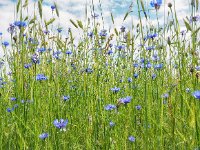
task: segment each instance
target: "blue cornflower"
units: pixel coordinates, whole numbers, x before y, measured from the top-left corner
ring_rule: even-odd
[[[135,72],[133,76],[135,77],[133,78],[138,78],[138,74],[136,73]]]
[[[53,10],[57,7],[54,5],[51,6],[52,11],[55,11]]]
[[[9,46],[9,42],[5,41],[2,43],[5,47]]]
[[[39,74],[37,75],[36,76],[36,80],[38,81],[47,80],[47,77],[43,74]]]
[[[131,83],[132,82],[132,78],[129,77],[128,79],[128,83]]]
[[[33,65],[30,63],[28,64],[24,64],[24,68],[28,69]]]
[[[132,97],[128,96],[124,98],[122,98],[118,101],[123,104],[126,104],[131,102]]]
[[[12,101],[16,101],[16,98],[15,97],[11,97],[10,100]]]
[[[136,108],[137,110],[141,110],[141,106],[139,105],[137,105]]]
[[[4,35],[2,34],[4,33],[0,32],[0,36]]]
[[[154,54],[152,57],[153,62],[154,61],[158,61],[160,59],[158,55]]]
[[[112,50],[108,50],[107,54],[110,55],[114,52]]]
[[[12,112],[13,110],[14,109],[8,108],[7,107],[7,112]]]
[[[14,24],[10,24],[7,30],[10,34],[12,34],[16,32],[16,26]]]
[[[48,34],[51,32],[48,30],[44,30],[43,33],[47,35]]]
[[[49,134],[47,133],[43,133],[39,135],[39,138],[43,140],[44,140],[49,137]]]
[[[116,87],[109,89],[114,92],[112,93],[116,93],[120,91],[120,88]]]
[[[58,28],[57,30],[59,34],[60,33],[62,32],[62,28]]]
[[[111,121],[109,123],[110,127],[116,126],[115,125],[115,123]]]
[[[150,51],[155,49],[155,46],[149,46],[145,48],[147,49],[145,50],[149,50]]]
[[[69,50],[67,50],[66,53],[67,55],[71,55],[73,53]]]
[[[60,119],[60,120],[59,122],[57,118],[56,121],[55,119],[53,123],[54,125],[54,126],[62,130],[66,130],[65,129],[68,123],[68,119],[64,120],[65,119]]]
[[[159,9],[162,4],[162,0],[152,0],[150,3],[150,5],[156,9],[156,10]]]
[[[43,48],[38,48],[38,50],[37,51],[41,53],[45,52],[46,50],[46,48],[42,47]]]
[[[169,96],[169,94],[167,93],[165,93],[160,97],[164,98],[168,98]]]
[[[107,35],[107,30],[104,29],[100,31],[99,35],[102,37],[108,36]]]
[[[92,31],[87,34],[91,39],[93,37],[94,33]]]
[[[14,25],[20,28],[22,27],[26,27],[27,25],[27,23],[23,21],[16,21],[15,20]]]
[[[156,74],[152,74],[152,78],[153,80],[158,76]]]
[[[195,90],[197,91],[194,91],[192,95],[197,99],[200,100],[200,90]]]
[[[148,39],[153,39],[158,36],[155,32],[154,34],[150,34],[145,37],[144,40],[146,41]]]
[[[195,69],[198,71],[200,71],[200,66],[196,66]]]
[[[120,45],[116,46],[116,49],[119,50],[124,50],[125,48],[125,46],[123,45]]]
[[[110,110],[116,109],[116,106],[111,104],[106,105],[105,108],[104,106],[105,110],[109,111]]]
[[[163,68],[163,64],[156,64],[155,66],[154,64],[154,69],[157,69],[158,70]]]
[[[138,63],[134,63],[133,65],[135,68],[139,67],[139,64]]]
[[[136,139],[134,138],[136,137],[130,136],[128,137],[129,141],[134,142],[135,142]]]
[[[197,15],[190,18],[190,23],[200,21],[200,15]]]
[[[68,94],[67,96],[63,96],[63,100],[65,101],[67,101],[71,98],[70,97]]]
[[[90,68],[86,68],[85,71],[87,73],[92,73],[94,71]]]
[[[61,54],[61,51],[57,51],[53,52],[53,57],[57,59],[59,59],[59,55]]]
[[[39,62],[39,58],[37,54],[33,54],[31,57],[32,62],[36,64],[39,64],[40,60]]]
[[[120,32],[125,32],[125,29],[127,29],[123,26],[121,26],[120,30],[122,31]]]

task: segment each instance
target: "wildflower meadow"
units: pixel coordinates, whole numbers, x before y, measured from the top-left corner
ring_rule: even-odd
[[[50,19],[44,18],[44,0],[35,0],[30,8],[30,0],[17,0],[13,12],[14,19],[12,23],[8,22],[7,31],[0,31],[1,56],[0,64],[0,149],[5,150],[138,150],[142,149],[149,150],[200,150],[200,17],[199,0],[188,0],[189,14],[182,19],[177,15],[175,1],[167,2],[163,0],[152,0],[147,3],[143,0],[136,0],[132,1],[121,19],[123,23],[133,15],[132,9],[136,7],[137,25],[133,21],[128,24],[122,24],[118,28],[115,15],[111,12],[107,16],[110,22],[106,23],[102,8],[97,11],[96,4],[100,7],[104,5],[100,0],[87,0],[84,12],[85,19],[79,20],[72,18],[68,18],[69,24],[61,27],[59,23],[61,21],[59,8],[62,4],[58,0],[48,7]],[[165,11],[163,19],[158,19],[162,9]],[[155,24],[149,23],[154,17]],[[5,35],[9,35],[9,39],[5,39]]]

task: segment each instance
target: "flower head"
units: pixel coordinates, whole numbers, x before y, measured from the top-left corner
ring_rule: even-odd
[[[5,47],[9,46],[9,42],[5,41],[2,43]]]
[[[130,142],[135,142],[135,137],[131,136],[128,137],[128,138]]]
[[[152,0],[150,3],[150,5],[156,9],[157,11],[159,9],[162,3],[162,0]]]
[[[194,91],[192,95],[197,99],[200,100],[200,90],[196,90],[198,91]]]
[[[63,96],[63,100],[66,101],[68,101],[70,98],[69,94],[68,96]]]
[[[111,110],[116,109],[116,106],[111,104],[109,104],[104,107],[106,111],[107,110]]]
[[[43,140],[44,140],[50,135],[47,133],[43,133],[39,135],[39,138]]]
[[[126,104],[131,102],[132,97],[128,96],[124,98],[121,98],[119,101],[119,103]]]
[[[37,75],[36,76],[36,80],[38,81],[47,80],[47,77],[43,74],[39,74]]]
[[[68,123],[68,119],[64,120],[65,119],[60,119],[60,122],[57,118],[56,121],[55,119],[53,123],[54,125],[54,126],[60,129],[65,129]]]
[[[26,27],[27,25],[27,23],[23,21],[16,21],[15,20],[14,25],[20,28],[22,27]]]
[[[114,92],[112,93],[116,93],[120,91],[120,88],[116,87],[109,89]]]
[[[109,123],[110,127],[116,126],[115,125],[115,123],[111,121]]]

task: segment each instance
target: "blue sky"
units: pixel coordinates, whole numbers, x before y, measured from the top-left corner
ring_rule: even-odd
[[[110,27],[110,26],[118,28],[122,25],[129,27],[132,24],[136,25],[138,22],[138,12],[136,0],[93,0],[95,6],[95,12],[99,14],[103,14],[106,29]],[[71,19],[78,20],[82,20],[84,23],[85,17],[85,7],[87,3],[88,13],[90,16],[91,12],[91,2],[92,0],[44,0],[43,11],[44,19],[48,20],[52,17],[51,10],[50,6],[52,5],[54,1],[57,3],[60,13],[60,17],[56,23],[58,26],[65,27],[73,27],[69,21]],[[0,6],[1,10],[0,17],[0,32],[3,32],[4,36],[3,37],[6,41],[8,37],[9,39],[9,35],[6,31],[10,23],[14,22],[14,11],[16,3],[16,0],[0,0]],[[173,5],[176,5],[176,9],[178,17],[181,22],[186,16],[190,16],[189,9],[189,0],[175,0],[175,4],[173,0],[163,0],[163,3],[158,12],[159,16],[159,19],[162,25],[164,18],[164,13],[167,15],[168,10],[167,3],[171,1]],[[155,16],[156,12],[155,10],[149,10],[153,8],[150,5],[150,0],[143,0],[145,4],[145,8],[150,12],[151,20],[146,21],[143,17],[143,22],[149,24],[156,25],[157,21]],[[124,15],[128,10],[132,1],[133,3],[133,9],[132,7],[133,12],[127,17],[126,21],[123,22]],[[32,16],[33,14],[33,5],[35,0],[29,0],[30,5],[29,8],[29,15]],[[111,20],[110,13],[112,12],[115,19],[115,25],[111,25]],[[26,13],[24,13],[24,18],[26,17]],[[101,6],[99,2],[99,1],[101,1]],[[101,17],[98,18],[101,19]]]

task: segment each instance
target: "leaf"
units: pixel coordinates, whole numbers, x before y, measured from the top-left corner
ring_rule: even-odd
[[[59,17],[59,13],[58,8],[56,3],[54,1],[54,4],[57,16]]]
[[[19,7],[21,3],[21,0],[18,0],[17,7],[17,14],[19,11]]]
[[[192,31],[192,29],[189,24],[184,18],[183,21],[184,19],[184,23],[187,29],[188,30]]]
[[[200,32],[200,27],[198,27],[194,32],[193,30],[192,36],[196,34],[196,36],[199,30]]]
[[[83,29],[83,25],[81,21],[77,20],[78,26],[82,29]]]
[[[36,15],[34,18],[30,20],[29,24],[35,23],[36,18],[37,20]]]
[[[51,24],[55,21],[55,18],[50,19],[47,23],[45,20],[45,25],[47,26]]]
[[[24,21],[28,20],[28,16],[26,16],[26,19],[25,17]]]
[[[38,2],[38,6],[39,10],[40,18],[42,18],[42,1],[39,0]]]
[[[114,25],[114,18],[112,12],[111,15],[112,22]]]
[[[26,0],[23,6],[24,8],[28,6],[28,0]]]
[[[129,13],[130,12],[127,12],[124,17],[123,21],[126,19]]]
[[[141,6],[144,13],[145,11],[143,0],[140,0],[141,4]]]
[[[116,28],[114,28],[115,33],[118,37],[118,33]]]
[[[70,20],[70,21],[77,29],[78,27],[75,22],[71,19]]]

